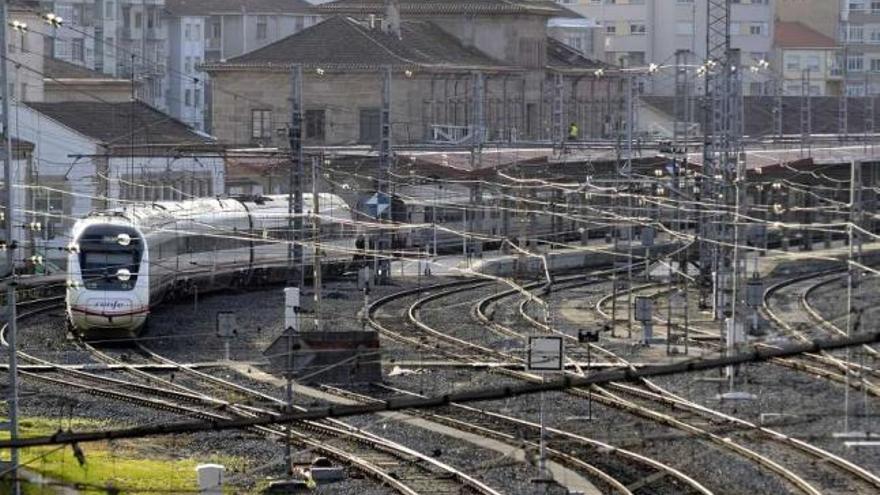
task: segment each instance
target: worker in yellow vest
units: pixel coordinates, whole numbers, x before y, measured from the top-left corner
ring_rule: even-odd
[[[568,130],[568,140],[571,141],[576,141],[578,138],[579,133],[579,129],[576,123],[572,122],[569,127]]]

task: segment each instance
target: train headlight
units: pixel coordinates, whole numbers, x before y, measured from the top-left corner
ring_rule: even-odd
[[[79,251],[79,245],[76,243],[72,242],[67,245],[67,251],[71,253],[78,253]]]
[[[117,243],[121,245],[122,246],[126,246],[130,245],[131,241],[132,240],[130,235],[126,233],[121,233],[117,235]]]
[[[116,276],[120,281],[125,282],[129,281],[130,280],[132,275],[130,271],[128,269],[122,268],[116,272]]]

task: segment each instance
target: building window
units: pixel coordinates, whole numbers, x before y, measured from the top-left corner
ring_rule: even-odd
[[[865,95],[865,87],[861,85],[847,84],[846,89],[847,96],[854,97],[860,97]]]
[[[801,64],[800,56],[792,54],[786,54],[784,60],[785,58],[785,69],[791,71],[800,70]]]
[[[222,24],[220,20],[214,20],[211,25],[211,37],[215,39],[221,38],[222,34]]]
[[[864,70],[864,60],[862,54],[856,54],[854,55],[849,55],[847,58],[847,70],[849,71],[860,72]]]
[[[620,55],[621,65],[628,67],[638,67],[646,65],[645,58],[645,52],[637,51],[629,52]]]
[[[272,110],[256,109],[251,111],[252,116],[251,123],[251,128],[252,132],[251,135],[253,139],[267,139],[271,137],[272,117]]]
[[[880,59],[871,59],[870,62],[870,68],[871,72],[880,72]]]
[[[257,40],[263,40],[267,39],[267,16],[261,15],[257,19],[256,32],[256,36]]]
[[[575,49],[581,51],[583,46],[581,37],[576,35],[571,35],[567,37],[567,42],[566,44]]]
[[[193,66],[193,70],[194,72],[198,72],[200,70],[199,66],[201,65],[201,58],[199,57],[194,57]]]
[[[616,24],[612,22],[608,22],[605,27],[606,33],[608,35],[616,35]]]
[[[305,17],[303,16],[296,16],[295,19],[295,33],[304,29]]]
[[[862,42],[864,39],[864,26],[860,25],[849,25],[848,29],[848,33],[847,37],[849,42]]]
[[[188,74],[192,72],[192,61],[191,57],[187,56],[186,58],[185,56],[184,67],[184,73]]]
[[[201,28],[201,24],[197,23],[195,23],[194,25],[193,23],[194,35],[194,40],[197,41],[202,41]]]
[[[306,110],[305,115],[305,138],[322,141],[325,139],[325,110]]]
[[[185,106],[189,107],[192,106],[192,96],[191,91],[190,89],[186,89],[184,93],[185,97],[184,98],[184,102]]]
[[[757,36],[768,36],[768,24],[761,22],[757,22],[755,23],[750,23],[749,28],[749,34]]]
[[[630,23],[630,35],[646,35],[646,28],[645,24],[639,23]]]
[[[871,4],[871,10],[873,14],[880,14],[880,1],[872,1]]]
[[[820,56],[811,55],[806,57],[805,62],[806,69],[813,71],[820,71]]]
[[[106,0],[105,5],[105,12],[104,17],[108,20],[113,20],[115,16],[115,3],[111,0]]]
[[[71,56],[73,60],[84,61],[84,39],[73,39],[71,43]]]
[[[192,39],[192,27],[190,23],[186,23],[185,25],[184,34],[184,39],[188,41]]]
[[[143,17],[141,12],[136,12],[134,16],[134,29],[138,29],[142,27],[142,19]]]
[[[193,94],[193,103],[196,108],[200,107],[201,105],[201,89],[197,88],[195,88]]]
[[[374,144],[379,142],[380,138],[380,131],[379,127],[380,123],[380,109],[376,108],[366,108],[360,109],[359,118],[359,143]]]

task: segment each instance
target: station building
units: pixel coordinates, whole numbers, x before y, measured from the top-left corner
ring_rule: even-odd
[[[303,66],[304,139],[306,145],[341,145],[374,144],[378,142],[384,71],[390,67],[392,141],[396,144],[440,143],[461,144],[473,142],[477,134],[487,141],[508,142],[560,140],[571,122],[579,123],[581,137],[601,137],[610,133],[611,118],[619,109],[622,85],[610,66],[590,59],[570,46],[548,37],[548,19],[568,14],[555,3],[523,0],[443,1],[402,0],[398,2],[340,0],[315,7],[327,19],[298,33],[241,56],[205,64],[203,68],[210,74],[215,90],[211,132],[226,144],[275,147],[288,145],[287,130],[291,121],[291,69],[295,64]]]

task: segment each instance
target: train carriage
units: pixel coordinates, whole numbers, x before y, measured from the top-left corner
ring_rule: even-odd
[[[163,202],[126,207],[93,214],[74,224],[68,265],[67,318],[73,329],[89,337],[126,338],[136,334],[146,321],[150,309],[170,294],[209,290],[245,283],[255,277],[266,280],[274,276],[282,281],[288,262],[288,200],[285,194],[253,198],[201,199],[178,202]],[[319,214],[312,215],[313,198],[311,194],[303,194],[304,242],[309,245],[313,231],[320,241],[322,261],[330,265],[347,264],[352,258],[356,233],[351,210],[339,196],[323,193],[318,196]],[[312,248],[303,248],[303,262],[306,268],[312,264]],[[321,220],[316,231],[311,222],[315,216]]]

